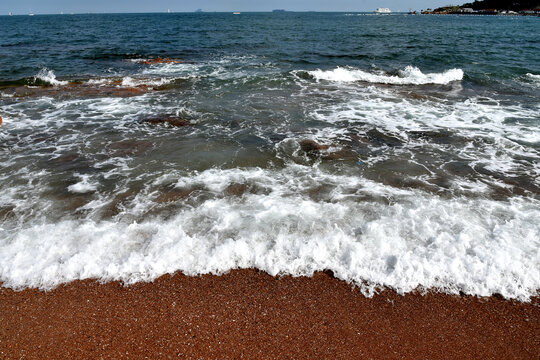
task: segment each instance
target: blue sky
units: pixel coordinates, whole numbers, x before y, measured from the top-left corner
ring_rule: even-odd
[[[0,0],[0,14],[6,14],[10,12],[17,14],[26,14],[31,11],[36,14],[67,13],[74,12],[78,13],[85,12],[158,12],[167,10],[189,12],[199,8],[205,11],[267,11],[278,8],[282,8],[294,11],[372,11],[378,7],[388,7],[394,11],[406,11],[410,8],[418,10],[450,4],[452,0],[268,0],[264,1],[244,0],[106,0]],[[454,1],[455,4],[460,4],[466,1]]]

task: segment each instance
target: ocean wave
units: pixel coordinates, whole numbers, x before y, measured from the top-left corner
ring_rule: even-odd
[[[527,73],[526,75],[526,79],[528,83],[533,85],[534,86],[540,86],[540,75],[533,74],[531,73]]]
[[[341,67],[331,70],[319,70],[309,71],[308,73],[317,80],[322,80],[340,82],[356,82],[360,81],[372,83],[399,85],[413,85],[436,84],[447,84],[454,81],[459,81],[463,79],[464,74],[461,69],[453,69],[440,73],[430,73],[424,74],[417,68],[412,66],[408,66],[404,69],[398,71],[398,75],[391,75],[380,73],[373,73],[357,69]]]
[[[67,85],[69,81],[63,81],[57,80],[56,76],[53,70],[50,70],[46,68],[42,68],[39,73],[34,76],[35,81],[40,80],[44,82],[53,86],[60,86]]]
[[[207,170],[203,172],[183,175],[172,174],[156,179],[155,183],[175,181],[177,189],[195,188],[208,194],[200,205],[180,207],[174,217],[149,216],[140,222],[116,220],[64,219],[55,223],[30,224],[14,233],[0,232],[0,280],[7,286],[15,288],[34,287],[49,289],[65,282],[80,279],[120,280],[129,283],[152,280],[164,274],[181,271],[189,275],[212,273],[219,274],[238,268],[256,268],[272,274],[311,275],[316,271],[330,269],[338,278],[358,284],[366,295],[371,295],[380,286],[392,287],[401,293],[410,292],[420,287],[440,289],[447,292],[487,296],[498,293],[506,297],[527,301],[540,287],[539,255],[537,251],[540,229],[537,224],[540,208],[534,199],[516,198],[506,203],[485,199],[441,198],[418,191],[398,189],[353,176],[337,176],[308,166],[292,165],[280,171],[259,169]],[[156,203],[148,200],[156,193],[150,191],[146,196],[138,195],[124,211],[144,212],[145,207],[156,208]],[[320,191],[321,182],[330,185],[329,201],[317,201],[306,195],[311,191]],[[244,184],[246,192],[239,196],[221,196],[231,184]],[[382,201],[366,201],[366,196],[393,200],[389,203]]]

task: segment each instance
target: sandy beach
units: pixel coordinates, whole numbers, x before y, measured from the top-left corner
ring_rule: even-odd
[[[181,274],[163,276],[152,283],[140,283],[126,287],[116,282],[101,284],[94,281],[77,281],[48,292],[30,289],[17,292],[2,287],[0,294],[0,359],[114,358],[144,359],[155,358],[197,359],[275,359],[280,358],[313,359],[319,358],[350,359],[356,358],[395,359],[427,358],[432,359],[464,358],[493,359],[533,359],[540,353],[540,312],[538,297],[529,303],[510,301],[498,297],[482,298],[431,293],[400,295],[388,289],[372,298],[366,298],[350,285],[325,273],[317,273],[311,278],[275,277],[253,270],[236,270],[222,276],[189,277]]]

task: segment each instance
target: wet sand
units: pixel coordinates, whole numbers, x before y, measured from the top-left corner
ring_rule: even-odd
[[[426,295],[410,294],[402,297],[389,289],[372,298],[366,298],[347,284],[326,273],[318,273],[312,278],[277,278],[252,270],[238,270],[222,276],[188,277],[180,274],[164,276],[152,283],[141,283],[126,287],[116,282],[103,284],[92,281],[73,282],[49,292],[32,289],[16,292],[0,287],[0,359],[79,359],[88,358],[135,359],[160,358],[183,359],[321,359],[325,358],[340,359],[373,358],[378,359],[467,359],[534,359],[540,355],[540,299],[536,298],[530,304],[508,301],[498,297],[480,298],[430,293]]]

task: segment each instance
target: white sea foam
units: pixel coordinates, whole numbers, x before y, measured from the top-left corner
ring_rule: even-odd
[[[112,83],[113,80],[108,78],[102,78],[100,79],[91,79],[87,81],[87,84],[92,85],[104,85]]]
[[[506,203],[479,199],[446,199],[416,191],[400,190],[355,177],[331,175],[310,167],[295,165],[280,171],[256,169],[211,170],[177,177],[178,186],[197,186],[217,195],[233,182],[267,189],[266,194],[248,193],[241,197],[212,197],[196,207],[185,207],[172,218],[149,217],[141,222],[74,220],[31,225],[10,235],[0,233],[0,278],[6,286],[18,288],[28,286],[50,288],[75,279],[96,278],[104,280],[122,280],[128,283],[151,280],[163,274],[181,271],[187,274],[222,273],[235,268],[257,268],[273,274],[311,275],[314,271],[331,269],[339,278],[359,284],[366,294],[372,293],[377,285],[391,286],[401,292],[408,292],[420,286],[438,288],[451,293],[463,292],[478,295],[502,294],[506,297],[526,300],[540,288],[540,227],[537,220],[540,216],[539,202],[531,199],[515,198]],[[305,195],[308,189],[317,187],[322,182],[334,185],[329,201],[318,202]],[[366,194],[391,199],[390,204],[361,200]],[[152,206],[141,199],[140,206]]]
[[[526,77],[529,83],[532,83],[533,86],[540,86],[540,75],[529,73],[528,74],[527,72]]]
[[[182,76],[187,77],[196,76],[198,72],[202,65],[193,64],[187,63],[164,63],[162,64],[153,64],[141,71],[142,74],[172,75],[178,76]]]
[[[309,71],[309,74],[318,80],[323,80],[339,82],[355,82],[360,81],[372,83],[403,85],[446,84],[455,81],[459,81],[463,79],[464,74],[461,69],[453,69],[440,73],[432,73],[424,74],[417,68],[412,66],[408,66],[398,72],[399,76],[368,72],[358,69],[341,67],[331,70],[319,70]]]
[[[90,180],[90,176],[86,175],[78,175],[76,176],[80,177],[81,181],[69,186],[68,189],[71,193],[75,193],[82,194],[89,193],[93,192],[97,190],[98,185]]]
[[[50,69],[43,68],[35,77],[36,80],[39,79],[50,84],[54,86],[58,86],[67,85],[69,81],[63,81],[57,80],[53,70],[48,70]]]
[[[162,86],[171,82],[173,79],[162,78],[158,79],[136,79],[129,77],[125,77],[122,79],[122,83],[121,85],[125,87],[135,87],[143,85],[150,86]]]
[[[524,172],[540,174],[539,164],[524,165],[520,158],[538,158],[540,153],[535,147],[522,145],[525,143],[534,144],[540,142],[540,134],[537,120],[540,107],[525,108],[520,106],[501,105],[494,101],[473,98],[458,102],[440,101],[417,101],[404,98],[397,100],[390,90],[368,88],[359,90],[354,88],[351,93],[345,93],[343,102],[313,110],[310,115],[315,119],[336,124],[347,123],[350,131],[354,129],[360,133],[375,128],[382,129],[403,139],[408,139],[407,133],[411,131],[428,131],[432,130],[443,131],[450,129],[457,135],[470,139],[483,139],[491,145],[482,146],[470,144],[464,147],[458,147],[453,151],[464,159],[470,159],[486,165],[490,169],[505,174],[512,174],[513,170],[520,169]],[[519,118],[532,123],[524,127],[519,123],[508,123],[507,119]],[[331,137],[337,138],[341,136],[339,132]],[[444,152],[445,145],[439,145]]]
[[[121,78],[120,86],[125,87],[130,87],[145,86],[156,87],[165,85],[172,82],[175,78],[135,78],[128,76]],[[91,79],[86,82],[86,84],[91,85],[96,85],[101,86],[118,84],[117,79],[113,78],[101,78],[97,79]]]

